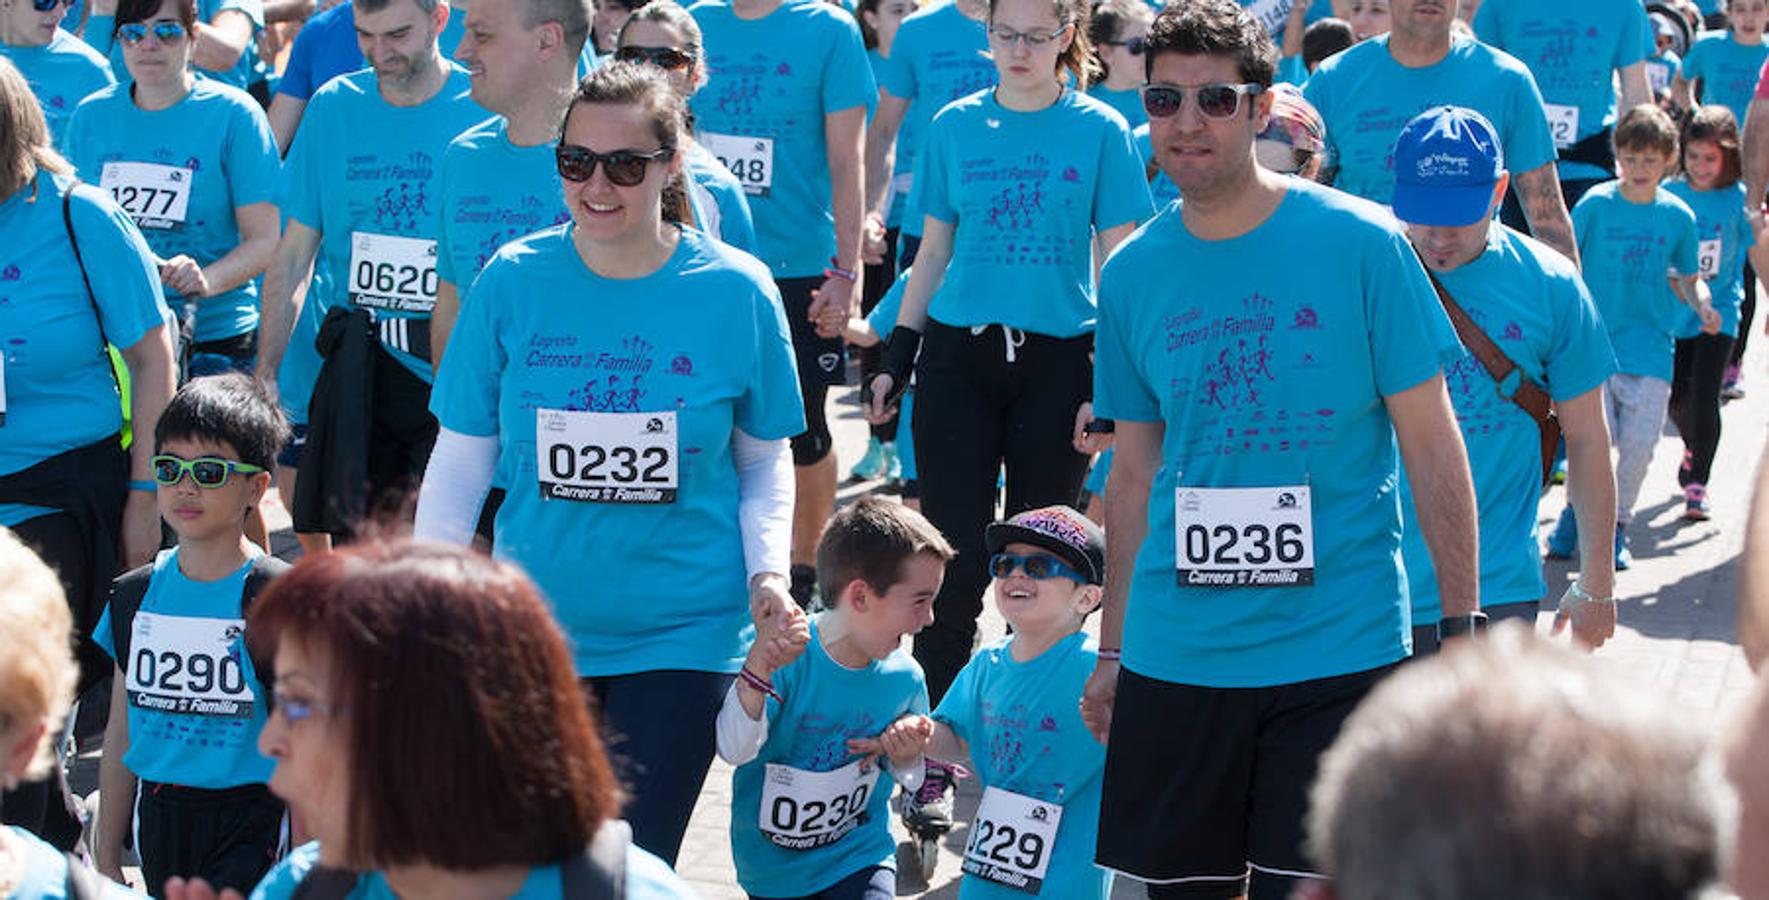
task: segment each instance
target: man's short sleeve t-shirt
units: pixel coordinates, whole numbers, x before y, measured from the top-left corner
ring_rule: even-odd
[[[57,149],[66,152],[65,133],[70,118],[80,102],[94,93],[117,82],[110,66],[103,56],[75,36],[58,29],[48,45],[41,47],[29,47],[0,44],[0,53],[17,67],[30,86],[46,119],[51,138]]]
[[[964,15],[951,0],[945,0],[908,16],[900,27],[890,57],[880,69],[879,86],[893,96],[909,102],[899,137],[899,149],[903,148],[902,134],[914,134],[914,158],[918,160],[932,119],[946,104],[993,86],[998,78],[994,64],[987,55],[988,44],[985,25]],[[912,182],[899,225],[904,235],[921,236],[924,221],[919,194]]]
[[[551,142],[522,148],[509,142],[506,119],[500,115],[466,130],[450,143],[442,158],[439,189],[441,222],[438,228],[436,272],[440,281],[454,284],[463,296],[481,270],[502,245],[519,237],[569,221]]]
[[[1572,219],[1579,245],[1582,273],[1599,310],[1622,373],[1672,380],[1675,332],[1681,321],[1681,306],[1667,279],[1667,274],[1694,275],[1700,270],[1696,216],[1683,201],[1661,188],[1650,203],[1632,203],[1621,195],[1617,181],[1594,186],[1574,208]]]
[[[1710,287],[1712,305],[1721,316],[1721,333],[1737,337],[1744,292],[1744,268],[1747,252],[1753,242],[1744,186],[1740,181],[1726,188],[1706,191],[1696,191],[1682,176],[1664,183],[1664,188],[1687,204],[1696,215],[1698,235],[1698,269]],[[1680,339],[1700,334],[1700,317],[1692,310],[1686,310],[1675,333]]]

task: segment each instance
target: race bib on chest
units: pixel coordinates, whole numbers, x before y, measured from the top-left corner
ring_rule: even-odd
[[[679,464],[677,420],[675,411],[623,413],[536,409],[536,419],[539,483],[543,498],[602,503],[637,504],[674,503],[679,485]]]
[[[1580,112],[1579,107],[1559,104],[1544,103],[1544,108],[1547,114],[1551,135],[1556,149],[1565,149],[1577,142]]]
[[[1698,269],[1700,277],[1710,280],[1718,276],[1722,252],[1722,240],[1717,238],[1698,242]]]
[[[774,151],[774,139],[705,133],[698,136],[702,145],[716,156],[736,177],[747,194],[767,196],[771,191]]]
[[[129,703],[136,708],[178,714],[226,718],[251,718],[255,700],[240,658],[244,619],[176,617],[138,611],[132,623],[131,659],[119,662],[124,671]]]
[[[436,241],[427,239],[412,238],[353,231],[351,238],[349,293],[352,303],[361,308],[427,314],[433,310],[438,282],[436,270]]]
[[[1248,488],[1178,487],[1175,492],[1177,580],[1181,586],[1234,588],[1251,587],[1308,586],[1314,583],[1314,560],[1311,497],[1307,485]]]
[[[111,192],[114,199],[140,228],[165,229],[181,225],[186,221],[193,175],[192,169],[150,163],[128,162],[108,162],[101,169],[100,185]]]
[[[965,852],[963,867],[964,873],[1031,894],[1037,894],[1041,891],[1063,811],[1060,806],[991,786],[985,790]]]
[[[1666,90],[1670,86],[1672,70],[1668,64],[1648,61],[1646,68],[1651,88],[1655,93]]]
[[[835,843],[869,820],[867,805],[878,780],[874,762],[864,757],[832,772],[812,772],[779,764],[766,764],[759,817],[760,830],[770,842],[784,849],[805,850]]]

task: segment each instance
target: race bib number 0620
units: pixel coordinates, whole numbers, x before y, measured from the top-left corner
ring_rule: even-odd
[[[251,718],[255,699],[241,661],[243,619],[173,617],[138,610],[132,623],[131,658],[122,662],[129,702],[133,707],[169,713],[226,718]]]
[[[433,310],[438,286],[436,241],[362,232],[356,232],[352,234],[349,278],[349,292],[352,303],[361,308],[428,314]]]
[[[1233,588],[1252,587],[1307,586],[1314,584],[1314,557],[1311,496],[1305,485],[1252,488],[1217,488],[1181,487],[1176,490],[1176,558],[1180,586]]]
[[[878,779],[877,769],[869,758],[862,758],[832,772],[812,772],[779,764],[766,764],[759,820],[760,830],[771,843],[784,849],[805,850],[835,843],[869,820],[867,805]]]
[[[985,790],[965,852],[962,868],[965,873],[1031,894],[1038,894],[1042,889],[1063,812],[1060,806],[991,786]]]
[[[679,485],[677,420],[675,411],[612,413],[549,409],[535,410],[539,481],[543,498],[604,503],[639,504],[674,503]]]

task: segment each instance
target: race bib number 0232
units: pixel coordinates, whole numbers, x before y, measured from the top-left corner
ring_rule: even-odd
[[[1233,588],[1254,587],[1308,586],[1314,583],[1314,558],[1311,497],[1306,485],[1251,488],[1219,488],[1181,487],[1176,490],[1176,558],[1180,586]]]
[[[679,485],[677,420],[675,411],[615,413],[536,409],[536,441],[540,487],[543,498],[602,503],[641,504],[674,503]]]
[[[193,173],[189,168],[137,162],[108,162],[101,169],[100,185],[112,193],[114,199],[139,228],[166,229],[182,225],[187,217]]]
[[[134,707],[170,713],[227,718],[251,718],[255,699],[241,661],[243,619],[197,618],[161,615],[138,610],[132,623],[131,658],[123,663],[128,699]]]
[[[351,237],[349,284],[350,299],[357,307],[397,312],[428,314],[434,309],[438,280],[436,269],[437,250],[435,240],[356,232]]]
[[[1063,811],[1060,806],[991,786],[985,790],[965,852],[962,868],[965,873],[1031,894],[1038,894],[1042,889]]]
[[[812,772],[779,764],[766,764],[759,820],[760,830],[771,843],[784,849],[805,850],[835,843],[869,820],[867,806],[878,779],[878,771],[870,758],[861,758],[839,769],[827,772]]]

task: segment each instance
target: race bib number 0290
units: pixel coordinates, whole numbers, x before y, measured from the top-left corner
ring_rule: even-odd
[[[771,191],[774,157],[774,139],[768,138],[704,133],[699,136],[702,145],[715,155],[735,176],[747,194],[767,196]]]
[[[678,431],[675,411],[612,413],[549,409],[535,410],[539,481],[543,498],[604,503],[639,504],[674,503],[679,485]]]
[[[191,169],[150,163],[130,162],[108,162],[101,169],[100,185],[111,192],[115,201],[140,228],[167,229],[183,224],[187,216],[193,174]]]
[[[771,843],[784,849],[805,850],[835,843],[869,820],[867,806],[878,779],[877,771],[871,759],[863,758],[832,772],[812,772],[779,764],[766,764],[759,820],[760,830]]]
[[[965,873],[1031,894],[1041,892],[1063,811],[1060,806],[991,786],[985,790],[966,849],[962,867]]]
[[[349,279],[350,299],[357,307],[389,311],[428,314],[433,310],[438,283],[436,242],[432,240],[359,232],[352,233]]]
[[[1217,488],[1183,487],[1176,489],[1176,557],[1180,586],[1239,588],[1313,585],[1314,576],[1314,551],[1310,492],[1306,485],[1251,488]]]
[[[1698,269],[1700,277],[1704,279],[1712,279],[1718,276],[1722,253],[1722,240],[1717,238],[1698,242]]]
[[[131,658],[123,662],[128,700],[133,707],[170,713],[227,718],[251,718],[255,701],[241,660],[243,619],[177,617],[138,611],[132,623]]]

